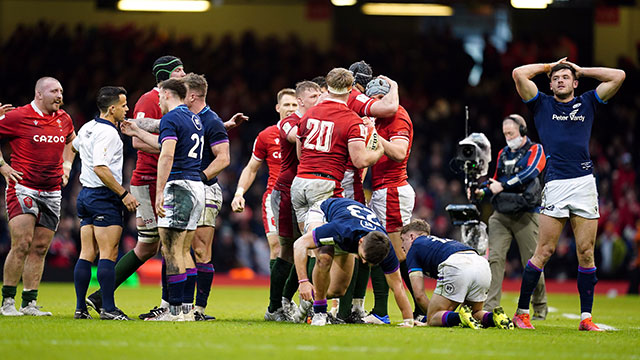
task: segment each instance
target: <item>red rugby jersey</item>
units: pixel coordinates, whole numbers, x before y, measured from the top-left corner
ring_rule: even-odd
[[[406,110],[401,105],[394,116],[389,118],[376,119],[376,130],[380,136],[389,141],[396,139],[402,139],[409,142],[407,154],[402,162],[397,162],[390,159],[384,154],[379,161],[371,167],[372,177],[372,185],[374,190],[390,187],[396,187],[406,185],[408,176],[406,170],[412,144],[413,136],[413,128],[411,120]]]
[[[159,154],[152,154],[138,149],[136,165],[131,178],[131,185],[138,186],[152,184],[156,184],[157,174],[157,166]],[[150,91],[142,95],[136,103],[134,109],[134,118],[145,118],[162,119],[162,113],[159,104],[159,89],[155,88]]]
[[[45,191],[52,191],[61,189],[63,171],[62,166],[63,160],[62,156],[64,148],[74,130],[72,119],[62,108],[50,115],[44,114],[32,103],[6,113],[0,120],[0,138],[8,140],[12,150],[11,159],[11,165],[15,170],[23,173],[23,179],[19,183],[30,188]]]
[[[364,126],[362,120],[352,111],[347,107],[346,103],[335,100],[328,99],[309,109],[300,121],[298,128],[298,137],[302,143],[301,156],[297,174],[306,177],[323,177],[313,176],[312,173],[322,173],[332,176],[338,181],[342,181],[349,156],[348,143],[354,141],[364,141]]]
[[[259,133],[254,143],[252,155],[253,158],[261,162],[266,159],[269,174],[267,186],[267,191],[273,190],[280,172],[281,164],[280,143],[279,130],[277,125],[271,125]]]
[[[370,109],[373,104],[379,100],[373,99],[362,93],[357,89],[353,87],[349,95],[347,102],[347,106],[356,113],[360,116],[371,116]]]
[[[301,115],[297,111],[295,112],[278,123],[280,145],[281,163],[280,174],[276,182],[275,189],[281,191],[285,191],[289,190],[292,182],[297,173],[298,161],[296,150],[296,143],[290,143],[287,139],[287,135],[298,125],[301,118]]]

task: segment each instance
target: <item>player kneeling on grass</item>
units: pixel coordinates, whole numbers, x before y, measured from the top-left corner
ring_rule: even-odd
[[[503,329],[514,329],[513,324],[501,307],[497,307],[491,312],[482,311],[486,299],[491,279],[489,263],[472,248],[457,241],[449,239],[445,239],[430,235],[430,226],[425,220],[415,219],[401,229],[402,246],[407,253],[407,262],[411,284],[417,302],[422,309],[427,312],[428,325],[448,327],[458,325],[475,329],[494,326]],[[437,285],[431,300],[427,298],[424,288],[423,274],[433,278],[437,278]]]
[[[404,288],[399,270],[399,263],[389,239],[373,211],[354,200],[342,198],[331,198],[314,204],[308,212],[305,227],[307,232],[294,243],[294,261],[300,284],[299,291],[302,299],[308,301],[313,300],[314,314],[310,325],[322,326],[328,323],[338,323],[333,316],[327,314],[327,298],[337,298],[343,296],[351,280],[354,266],[354,254],[357,254],[364,263],[370,265],[380,265],[385,274],[387,282],[401,311],[404,320],[401,327],[413,327],[413,316],[411,307]],[[307,251],[316,248],[317,258],[313,273],[313,286],[307,278]]]

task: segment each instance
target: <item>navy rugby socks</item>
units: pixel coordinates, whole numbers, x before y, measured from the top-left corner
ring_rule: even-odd
[[[167,280],[168,296],[168,301],[170,305],[171,314],[175,316],[175,315],[179,315],[181,311],[185,285],[187,278],[186,272],[181,274],[169,275],[166,276]]]
[[[591,313],[593,304],[594,296],[594,291],[595,285],[598,280],[596,276],[596,267],[586,268],[579,266],[578,268],[577,283],[578,291],[579,289],[580,301],[581,313]]]
[[[186,274],[187,276],[184,287],[183,300],[182,298],[183,312],[188,313],[193,305],[194,299],[194,294],[196,285],[197,277],[197,268],[186,268]]]
[[[543,269],[536,266],[529,260],[523,271],[523,275],[521,284],[520,295],[518,303],[518,309],[528,311],[530,307],[530,300],[534,290],[540,278]]]
[[[115,302],[114,298],[115,284],[115,262],[107,259],[100,259],[98,263],[97,276],[98,281],[100,285],[102,292],[102,303],[103,309],[107,312],[111,312],[115,310]]]
[[[196,263],[197,273],[197,291],[196,296],[195,305],[201,307],[206,308],[214,275],[214,269],[213,264],[209,263]]]
[[[453,311],[445,311],[442,317],[442,326],[447,327],[451,327],[459,325],[461,322],[460,318],[458,313]]]
[[[82,259],[78,259],[74,269],[74,282],[77,301],[76,306],[76,310],[87,310],[87,307],[85,301],[86,294],[88,289],[91,277],[91,262]],[[15,296],[15,286],[13,295]],[[3,297],[4,295],[4,286],[3,289]]]

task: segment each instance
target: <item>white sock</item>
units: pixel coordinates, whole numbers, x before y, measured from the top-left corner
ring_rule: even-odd
[[[584,319],[590,318],[592,317],[591,313],[586,312],[582,312],[584,313],[581,313],[581,321],[586,320]]]
[[[364,298],[360,299],[361,298],[353,298],[352,301],[352,311],[357,310],[364,311]]]
[[[204,314],[205,312],[205,308],[201,306],[195,306],[195,312],[199,312],[200,314]]]
[[[529,309],[522,309],[518,308],[516,312],[516,314],[530,314]]]
[[[170,305],[169,302],[168,302],[163,299],[164,300],[161,300],[160,308],[163,308],[168,309]]]
[[[189,303],[183,303],[182,306],[182,312],[185,314],[189,313],[192,309],[193,308],[193,304]]]

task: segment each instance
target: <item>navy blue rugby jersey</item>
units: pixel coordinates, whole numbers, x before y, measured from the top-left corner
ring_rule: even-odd
[[[558,179],[570,179],[592,174],[593,170],[593,164],[590,158],[589,149],[589,142],[597,104],[604,103],[598,96],[595,90],[590,90],[566,103],[559,102],[553,97],[540,92],[533,98],[525,102],[533,114],[535,125],[548,158],[545,182]]]
[[[409,273],[419,271],[432,278],[437,278],[439,265],[447,259],[448,257],[457,252],[470,250],[475,251],[474,249],[455,240],[436,237],[437,236],[421,236],[415,239],[407,255],[406,261]]]
[[[205,106],[203,110],[198,114],[204,126],[205,148],[203,151],[202,160],[200,170],[205,170],[215,158],[215,157],[211,149],[215,145],[229,141],[227,132],[221,119],[209,106]],[[205,182],[206,185],[214,185],[217,181],[217,177],[215,177]]]
[[[317,246],[330,245],[336,245],[341,249],[350,253],[358,254],[358,244],[360,239],[372,231],[378,231],[387,234],[373,211],[367,208],[360,203],[351,199],[341,198],[332,198],[323,201],[321,207],[326,219],[327,223],[313,230],[313,239]],[[395,272],[399,267],[399,263],[392,245],[390,244],[390,251],[386,258],[379,264],[386,275]]]
[[[173,164],[168,180],[177,180],[181,179],[188,180],[200,181],[200,175],[199,175],[204,145],[204,127],[199,117],[190,111],[186,105],[183,104],[170,111],[162,117],[160,124],[160,131],[159,140],[160,144],[169,139],[176,140],[176,145]]]

